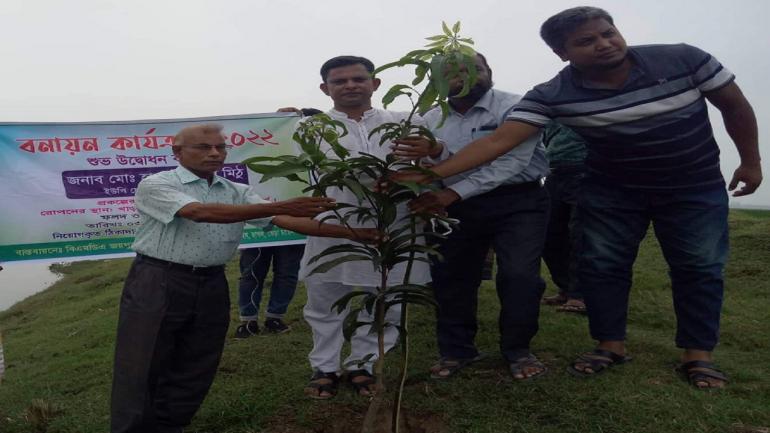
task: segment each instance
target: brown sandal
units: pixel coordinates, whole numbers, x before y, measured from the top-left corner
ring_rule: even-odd
[[[319,371],[315,371],[311,377],[310,381],[305,387],[304,392],[309,398],[319,400],[327,400],[333,398],[337,393],[339,381],[339,376],[335,373],[326,373]],[[325,393],[328,395],[321,395]]]
[[[558,312],[564,312],[580,314],[586,314],[587,310],[585,304],[582,300],[578,299],[569,299],[567,302],[559,306],[554,309]]]
[[[560,292],[558,294],[550,296],[546,296],[542,298],[542,303],[546,305],[562,305],[568,301],[566,294]]]
[[[707,390],[722,389],[729,381],[725,373],[717,368],[714,363],[706,361],[694,360],[682,364],[675,370],[686,379],[689,384],[698,389]],[[708,379],[715,379],[722,382],[722,386],[712,386]],[[700,384],[706,384],[702,387]]]
[[[372,395],[376,392],[376,379],[368,370],[362,369],[354,370],[347,372],[347,381],[354,389],[358,395],[366,397]],[[353,380],[360,377],[364,377],[364,380],[355,381]]]

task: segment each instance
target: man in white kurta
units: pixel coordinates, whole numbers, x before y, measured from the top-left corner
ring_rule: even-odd
[[[370,374],[377,354],[377,334],[369,334],[369,326],[359,327],[351,339],[351,354],[341,363],[341,351],[344,340],[343,333],[343,322],[347,312],[339,313],[331,308],[337,300],[354,289],[375,290],[381,283],[381,276],[373,270],[372,264],[366,261],[347,262],[333,268],[327,272],[309,275],[318,263],[308,264],[309,260],[331,246],[343,243],[333,239],[308,237],[299,275],[307,287],[308,301],[304,309],[304,317],[313,330],[313,348],[309,355],[310,363],[315,373],[306,392],[313,398],[331,398],[336,392],[337,373],[344,369],[360,394],[367,395],[370,391],[368,386],[356,386],[357,383],[372,384],[371,377],[366,377],[366,373]],[[361,151],[384,159],[389,152],[391,143],[387,142],[380,146],[380,134],[368,136],[373,129],[386,122],[399,122],[409,114],[371,108],[371,96],[379,85],[379,79],[372,78],[373,64],[365,58],[344,56],[328,60],[321,69],[322,80],[321,89],[334,101],[334,107],[326,113],[334,119],[343,122],[349,133],[340,139],[340,144],[351,151],[351,157]],[[419,261],[414,263],[409,280],[416,284],[424,284],[430,280],[428,265]],[[329,196],[342,203],[357,203],[356,197],[350,190],[333,188],[326,191]],[[389,275],[388,285],[402,284],[406,264],[401,263]],[[390,325],[385,332],[385,350],[392,348],[396,341],[398,330]],[[391,323],[399,323],[400,309],[394,306],[388,310],[386,320]],[[395,224],[402,224],[401,219],[409,213],[405,205],[399,206]],[[372,321],[372,316],[362,311],[358,321]],[[372,354],[376,355],[361,365],[349,362],[359,361]],[[320,263],[330,260],[335,256],[326,256]],[[329,213],[322,213],[315,219],[322,219]],[[349,224],[356,226],[353,217]],[[332,218],[326,223],[336,223]]]

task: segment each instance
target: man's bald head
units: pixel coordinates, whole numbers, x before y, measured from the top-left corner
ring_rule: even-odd
[[[193,144],[208,141],[203,139],[208,139],[216,137],[216,141],[224,142],[225,135],[222,133],[223,127],[218,124],[211,123],[209,124],[193,125],[184,128],[177,133],[174,138],[174,146],[181,146],[185,144]]]

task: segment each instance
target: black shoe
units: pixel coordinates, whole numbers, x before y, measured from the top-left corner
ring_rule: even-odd
[[[287,332],[291,329],[290,326],[286,325],[280,318],[269,318],[265,320],[264,325],[265,331],[271,333],[279,334]]]
[[[260,330],[256,321],[250,321],[244,322],[238,326],[235,332],[234,338],[240,339],[244,339],[249,337],[260,333]]]

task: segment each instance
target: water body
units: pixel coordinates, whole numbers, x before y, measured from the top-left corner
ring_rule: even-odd
[[[59,276],[49,271],[50,263],[33,263],[4,263],[2,272],[0,270],[0,311],[6,310],[16,303],[49,287],[59,279]]]

